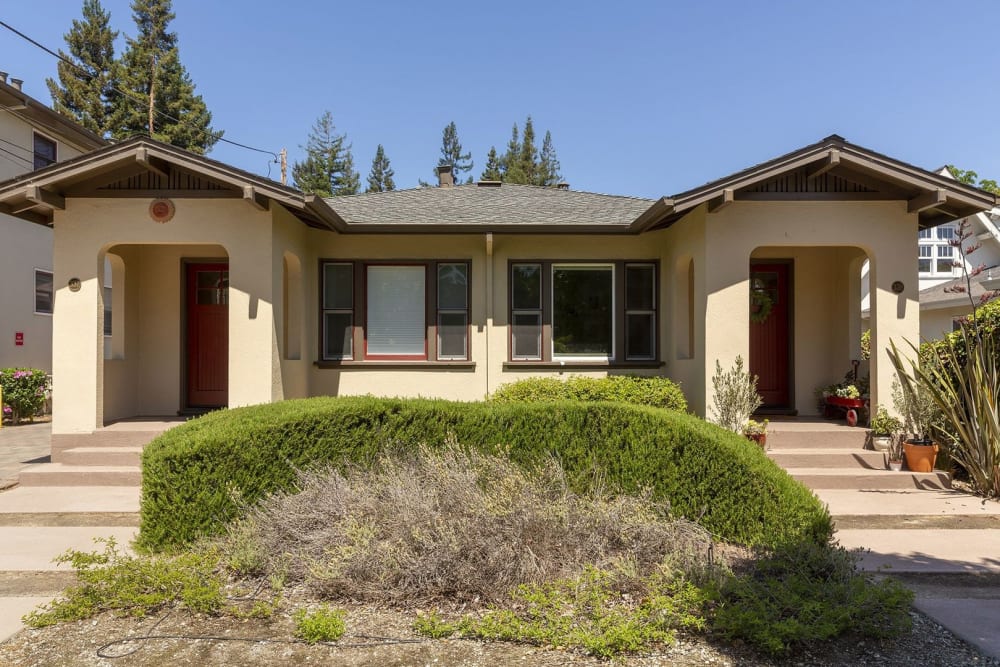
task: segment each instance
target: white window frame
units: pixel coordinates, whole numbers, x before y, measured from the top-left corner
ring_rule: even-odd
[[[550,270],[550,302],[552,306],[551,322],[552,334],[549,347],[552,361],[561,361],[586,362],[590,361],[615,362],[617,315],[616,267],[614,263],[561,262],[553,261]],[[585,269],[589,268],[609,270],[611,278],[611,330],[610,351],[609,355],[594,355],[588,356],[557,354],[555,350],[555,329],[556,325],[555,300],[555,270],[564,268],[577,269]]]
[[[945,247],[952,248],[950,241],[956,239],[958,232],[956,225],[949,223],[935,228],[922,230],[918,236],[918,275],[923,278],[952,278],[958,276],[958,270],[953,266],[944,271],[938,271],[938,261],[942,258],[941,249]],[[919,263],[921,259],[930,261],[930,271],[919,271]],[[941,237],[942,231],[946,229],[951,229],[951,235],[947,237]],[[952,251],[951,260],[955,261],[958,254]],[[919,255],[920,251],[929,251],[930,255]]]
[[[54,310],[55,293],[54,276],[53,271],[35,267],[33,273],[34,278],[33,285],[33,311],[35,315],[52,317]],[[50,278],[52,286],[51,291],[50,301],[52,309],[48,311],[42,311],[38,310],[38,300],[37,296],[38,284],[38,274],[47,274]]]

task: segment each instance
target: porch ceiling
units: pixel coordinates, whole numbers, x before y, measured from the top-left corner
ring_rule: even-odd
[[[920,227],[927,228],[996,207],[996,196],[942,175],[916,167],[853,144],[835,134],[815,144],[685,192],[661,200],[632,225],[640,231],[668,227],[698,206],[706,204],[710,213],[738,201],[848,201],[883,200],[906,201],[908,212],[917,214]]]

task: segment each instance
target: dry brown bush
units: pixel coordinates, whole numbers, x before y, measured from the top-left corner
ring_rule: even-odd
[[[420,604],[445,600],[482,603],[500,601],[517,585],[579,575],[585,565],[614,569],[628,576],[643,576],[660,567],[690,576],[704,571],[712,538],[696,524],[667,518],[667,507],[654,503],[649,496],[578,495],[569,490],[561,467],[554,459],[529,473],[502,457],[464,451],[454,443],[440,451],[421,447],[415,452],[384,457],[371,469],[351,468],[344,475],[334,470],[301,474],[298,493],[271,496],[231,527],[225,543],[232,567],[246,573],[266,574],[292,582],[304,582],[322,596],[398,604]]]

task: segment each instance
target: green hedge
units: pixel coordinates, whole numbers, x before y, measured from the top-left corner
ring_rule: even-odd
[[[687,402],[679,384],[665,377],[613,376],[594,378],[583,376],[571,376],[565,380],[547,377],[529,378],[501,386],[490,398],[495,402],[548,402],[562,400],[591,401],[612,401],[687,411]]]
[[[170,430],[149,444],[143,453],[142,522],[138,545],[154,550],[180,546],[202,535],[217,534],[239,512],[240,502],[252,503],[271,492],[293,486],[297,469],[330,463],[369,462],[387,446],[440,445],[452,434],[463,444],[492,452],[506,450],[516,462],[529,465],[551,450],[559,457],[575,489],[584,490],[599,476],[615,490],[632,492],[649,486],[659,498],[668,498],[675,514],[697,519],[720,537],[740,543],[773,545],[801,539],[828,540],[832,531],[828,512],[810,492],[775,465],[751,442],[692,416],[673,411],[611,403],[490,404],[419,400],[323,397],[215,412]]]

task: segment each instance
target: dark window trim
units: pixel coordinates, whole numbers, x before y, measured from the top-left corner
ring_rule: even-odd
[[[609,368],[658,368],[662,366],[660,354],[661,318],[662,309],[660,284],[661,276],[661,266],[658,258],[606,259],[592,258],[540,259],[536,258],[507,258],[507,332],[508,349],[504,368],[568,369]],[[552,359],[552,311],[553,307],[552,278],[553,265],[613,265],[614,305],[614,342],[613,357],[607,360]],[[514,359],[513,354],[513,266],[533,263],[541,266],[542,338],[541,359]],[[654,273],[654,356],[650,359],[627,359],[625,355],[625,326],[626,314],[625,267],[630,265],[652,265]],[[517,312],[528,312],[522,309]]]
[[[37,170],[58,162],[58,141],[50,136],[33,129],[32,136],[33,168]],[[48,157],[40,156],[40,154],[36,149],[36,144],[38,137],[52,144],[52,152],[53,156],[50,162]],[[39,164],[40,159],[45,161],[45,164]]]
[[[314,365],[319,368],[384,368],[450,368],[455,369],[474,368],[475,364],[471,360],[472,339],[472,258],[399,259],[319,258],[318,263],[319,296],[318,349],[318,358]],[[423,266],[425,270],[424,356],[408,355],[367,355],[367,270],[368,266]],[[466,334],[466,359],[437,359],[437,274],[439,264],[465,264],[467,269]],[[324,295],[325,288],[324,267],[328,264],[348,264],[353,266],[354,294],[352,325],[352,342],[353,354],[350,359],[333,359],[324,357],[325,350]],[[454,308],[448,312],[457,312]]]
[[[55,287],[54,282],[54,272],[46,269],[34,268],[33,273],[34,279],[33,288],[34,286],[33,301],[33,311],[35,315],[39,315],[50,316],[54,314]],[[46,274],[50,277],[51,289],[49,301],[50,306],[50,310],[39,310],[38,291],[38,274]]]

